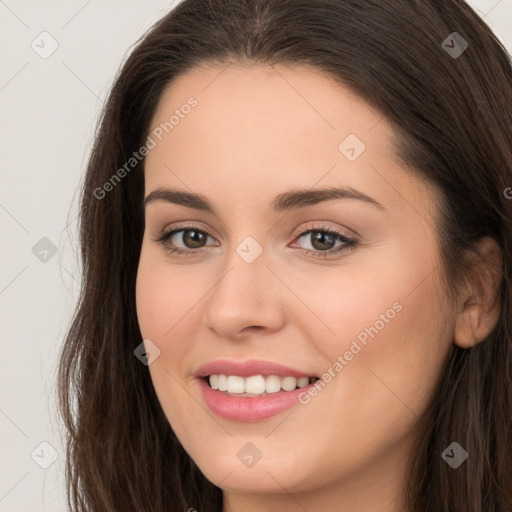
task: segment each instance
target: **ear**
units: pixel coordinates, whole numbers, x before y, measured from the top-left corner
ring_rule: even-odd
[[[471,269],[467,279],[467,283],[460,298],[459,309],[456,320],[454,335],[454,343],[463,348],[471,348],[485,339],[495,327],[499,319],[501,308],[500,291],[502,264],[502,254],[498,244],[492,237],[484,237],[475,244],[476,254],[472,251],[469,257]]]

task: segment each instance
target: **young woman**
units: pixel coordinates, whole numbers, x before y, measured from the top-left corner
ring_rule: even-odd
[[[512,510],[512,137],[512,69],[509,56],[483,21],[461,0],[184,0],[145,35],[123,65],[107,101],[87,169],[81,199],[82,294],[60,358],[59,381],[61,412],[68,430],[67,476],[69,501],[72,511],[200,511],[503,512]]]

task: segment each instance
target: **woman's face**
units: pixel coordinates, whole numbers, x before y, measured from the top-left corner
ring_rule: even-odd
[[[373,504],[379,494],[393,499],[393,488],[403,479],[404,464],[422,424],[421,420],[453,338],[454,319],[440,282],[440,263],[434,218],[438,205],[435,191],[393,160],[391,125],[366,103],[319,72],[303,67],[234,66],[197,68],[178,78],[167,90],[152,121],[150,149],[145,165],[145,198],[158,189],[174,191],[147,199],[145,210],[145,230],[138,271],[136,295],[139,327],[154,360],[148,367],[162,408],[182,445],[210,481],[231,493],[311,493],[322,489],[365,488]],[[272,392],[271,384],[295,373],[265,367],[246,367],[245,376],[263,375],[252,379],[227,379],[233,394],[267,385],[269,390],[263,397],[237,396],[209,388],[198,372],[204,364],[220,360],[242,363],[253,359],[283,365],[305,376],[323,377],[322,381],[294,391]],[[199,195],[209,203],[211,211],[191,200],[187,194]],[[236,367],[202,372],[238,376]],[[348,191],[321,196],[319,192],[333,188]],[[163,232],[178,231],[162,242],[157,240]]]

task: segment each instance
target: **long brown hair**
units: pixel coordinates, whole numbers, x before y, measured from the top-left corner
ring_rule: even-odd
[[[69,505],[72,511],[119,512],[222,511],[222,491],[207,480],[184,450],[164,416],[147,369],[133,354],[141,340],[135,305],[135,282],[143,232],[144,159],[127,169],[126,163],[147,140],[149,124],[164,90],[175,77],[201,63],[255,63],[308,65],[327,73],[378,109],[397,130],[396,155],[415,173],[435,185],[443,197],[438,230],[445,274],[453,298],[469,271],[463,264],[465,251],[484,235],[494,238],[502,249],[501,314],[498,323],[487,339],[468,350],[453,345],[428,408],[428,427],[412,459],[406,492],[408,512],[510,512],[512,508],[512,221],[512,69],[509,55],[479,16],[461,0],[184,0],[142,37],[120,70],[104,107],[81,190],[80,236],[83,277],[80,299],[61,352],[58,377],[59,409],[67,430],[66,480]],[[455,440],[469,452],[469,461],[454,471],[441,457],[442,451]],[[111,178],[123,165],[127,171],[120,180]],[[469,44],[460,56],[448,49],[463,50],[460,37]]]

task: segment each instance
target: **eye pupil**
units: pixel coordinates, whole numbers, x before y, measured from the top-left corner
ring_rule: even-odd
[[[202,247],[202,243],[206,238],[203,233],[195,230],[185,230],[183,233],[183,242],[188,246],[192,246],[189,248],[195,248]]]
[[[331,249],[334,245],[335,241],[334,237],[330,234],[325,232],[319,231],[314,231],[310,234],[312,235],[313,243],[312,245],[319,250]],[[316,246],[316,242],[320,242],[320,247]],[[326,243],[325,240],[329,240]]]

